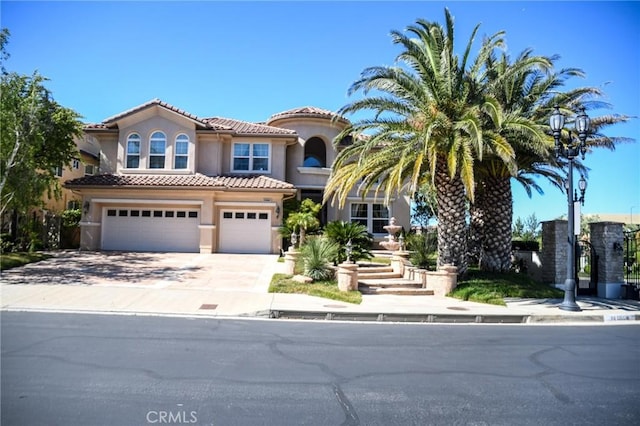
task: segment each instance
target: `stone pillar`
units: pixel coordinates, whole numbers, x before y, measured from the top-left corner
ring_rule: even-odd
[[[405,269],[410,263],[408,259],[409,257],[409,252],[403,251],[397,251],[392,253],[391,265],[393,272],[399,274],[404,277],[405,273]]]
[[[590,240],[595,252],[598,257],[597,265],[598,271],[598,284],[597,293],[598,297],[612,299],[621,297],[621,285],[624,284],[624,259],[623,246],[624,242],[623,227],[623,223],[611,222],[598,222],[590,224]]]
[[[352,291],[357,290],[358,286],[358,265],[354,263],[346,263],[339,264],[337,273],[338,275],[338,287],[340,291]]]
[[[457,285],[457,266],[446,264],[439,267],[437,271],[427,272],[428,280],[428,288],[433,290],[435,296],[443,297],[455,289]]]
[[[288,275],[294,275],[295,273],[295,266],[297,258],[298,257],[300,253],[294,250],[289,249],[291,250],[285,252],[285,271],[284,273]]]
[[[563,287],[567,276],[567,256],[568,222],[565,220],[555,220],[551,221],[542,222],[542,282]]]

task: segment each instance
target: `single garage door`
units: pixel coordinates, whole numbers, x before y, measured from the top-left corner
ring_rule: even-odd
[[[271,224],[269,212],[261,211],[233,210],[225,210],[221,212],[220,228],[220,238],[219,251],[226,253],[271,253]]]
[[[165,252],[199,252],[199,210],[195,209],[145,208],[133,208],[129,207],[117,208],[108,207],[103,217],[102,250],[144,251]]]

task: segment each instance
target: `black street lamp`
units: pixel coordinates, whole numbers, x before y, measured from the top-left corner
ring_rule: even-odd
[[[568,207],[567,277],[564,286],[564,301],[559,305],[559,309],[570,311],[581,311],[575,300],[576,281],[575,272],[575,217],[574,203],[578,201],[584,204],[584,194],[586,190],[586,180],[582,176],[579,182],[579,188],[581,192],[580,198],[577,197],[577,190],[574,194],[573,181],[573,166],[574,160],[580,153],[583,160],[586,152],[586,139],[590,124],[590,120],[583,107],[575,119],[575,130],[578,134],[578,143],[573,138],[570,130],[567,141],[561,141],[561,132],[564,127],[565,117],[556,104],[555,109],[550,118],[550,125],[555,142],[555,154],[557,158],[564,157],[568,160],[568,178],[566,183]]]

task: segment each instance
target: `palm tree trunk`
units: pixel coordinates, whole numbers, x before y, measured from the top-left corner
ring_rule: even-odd
[[[474,202],[469,207],[470,222],[469,226],[468,253],[468,262],[473,265],[479,266],[482,248],[482,242],[486,231],[485,224],[485,209],[483,208],[484,202],[484,181],[478,180],[475,192]]]
[[[494,176],[488,175],[484,181],[483,201],[480,207],[483,211],[484,223],[484,230],[482,238],[480,261],[480,268],[487,271],[508,272],[511,266],[511,246],[512,234],[511,229],[513,212],[512,207],[511,181],[509,176]]]
[[[450,178],[444,157],[438,157],[435,174],[435,185],[437,194],[438,222],[437,230],[438,238],[438,266],[449,264],[457,265],[459,277],[467,272],[467,241],[466,208],[464,185],[459,175]]]
[[[304,245],[306,238],[306,228],[305,228],[301,226],[299,230],[299,246],[300,246]]]

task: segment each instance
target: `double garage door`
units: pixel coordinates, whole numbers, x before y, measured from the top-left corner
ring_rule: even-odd
[[[168,252],[199,252],[200,231],[199,233],[200,214],[199,210],[184,208],[180,209],[138,208],[110,208],[105,209],[103,217],[102,250],[145,251]]]
[[[199,252],[200,234],[199,228],[201,212],[197,209],[181,208],[155,208],[107,207],[103,215],[102,234],[102,250],[167,252]],[[271,226],[270,213],[266,211],[257,211],[230,209],[221,211],[218,225],[219,239],[218,251],[224,253],[271,253]]]

